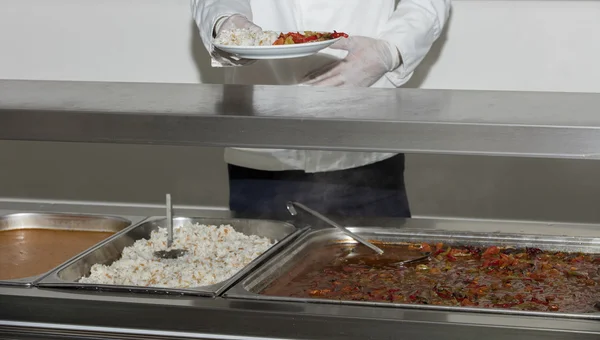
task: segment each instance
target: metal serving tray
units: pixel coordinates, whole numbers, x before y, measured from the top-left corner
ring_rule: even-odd
[[[170,288],[92,284],[76,282],[82,277],[89,275],[92,266],[98,263],[109,265],[120,258],[124,248],[132,245],[137,240],[150,238],[151,232],[161,227],[166,227],[166,218],[154,218],[135,226],[108,242],[99,245],[89,250],[57,269],[38,283],[37,287],[77,288],[84,289],[153,293],[164,294],[182,294],[214,297],[219,295],[238,281],[254,268],[276,253],[291,241],[308,229],[298,229],[291,224],[277,221],[244,219],[198,218],[179,217],[174,219],[173,227],[177,227],[188,221],[192,223],[211,225],[221,225],[230,224],[236,231],[249,235],[256,235],[278,241],[278,242],[230,278],[217,284],[206,286],[190,288]]]
[[[131,221],[119,217],[53,213],[17,213],[5,215],[0,217],[0,232],[9,230],[30,229],[60,230],[79,231],[102,232],[112,232],[116,234],[106,238],[109,239],[125,229],[131,225]],[[13,285],[29,287],[62,265],[61,263],[46,272],[34,276],[16,279],[4,280],[0,280],[0,285]],[[80,253],[74,253],[71,258],[75,257]],[[0,256],[3,256],[1,250]]]
[[[271,259],[233,287],[222,296],[229,298],[331,304],[340,304],[396,308],[400,307],[411,309],[510,314],[519,314],[590,319],[600,319],[600,313],[573,314],[465,307],[454,307],[377,302],[343,301],[313,298],[298,298],[261,295],[259,293],[278,278],[294,269],[309,254],[331,243],[345,243],[352,244],[356,242],[336,229],[313,230],[304,234],[283,251]],[[451,245],[489,245],[531,247],[536,247],[543,250],[574,251],[589,253],[600,253],[600,237],[556,236],[530,235],[519,233],[512,234],[496,232],[494,228],[504,225],[510,230],[527,230],[529,225],[534,229],[544,225],[539,223],[481,223],[482,229],[490,229],[477,232],[469,232],[454,230],[435,230],[436,223],[431,221],[415,221],[414,225],[429,225],[433,230],[413,229],[409,228],[349,227],[351,231],[370,240],[385,242],[441,242]],[[466,224],[475,230],[479,221],[462,221],[458,229],[464,229]],[[457,226],[456,221],[443,221],[437,225]],[[581,231],[589,230],[589,226],[582,225]],[[573,229],[567,231],[568,234],[580,226],[572,225]],[[411,226],[410,219],[406,225]]]

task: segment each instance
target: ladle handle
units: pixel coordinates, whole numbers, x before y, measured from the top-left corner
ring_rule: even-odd
[[[171,196],[170,194],[166,194],[166,202],[167,228],[168,232],[167,241],[167,248],[171,248],[173,241],[173,220],[172,207]]]
[[[292,216],[296,216],[297,214],[295,207],[298,207],[310,214],[316,217],[330,225],[340,230],[344,233],[360,243],[368,247],[379,254],[383,254],[384,251],[380,248],[376,246],[360,236],[351,232],[344,227],[331,220],[325,216],[311,209],[300,203],[296,202],[287,202],[287,208]]]

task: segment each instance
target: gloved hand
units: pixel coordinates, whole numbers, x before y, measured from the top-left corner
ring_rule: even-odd
[[[349,51],[348,55],[343,59],[308,73],[304,79],[303,84],[315,86],[339,86],[368,87],[372,85],[387,73],[397,68],[401,63],[401,57],[396,47],[386,41],[362,36],[351,36],[335,43],[329,48]]]
[[[262,32],[262,28],[250,21],[244,16],[239,14],[235,14],[225,18],[221,19],[220,21],[216,23],[215,30],[217,36],[221,31],[225,30],[244,29],[248,29],[252,32],[258,33]]]
[[[228,17],[220,19],[216,24],[214,28],[214,35],[216,36],[221,32],[225,30],[244,29],[248,29],[252,32],[261,33],[263,29],[249,20],[244,16],[239,14],[235,14]],[[213,48],[210,53],[217,63],[213,62],[213,66],[245,66],[250,65],[256,62],[256,60],[244,59],[238,57],[234,55],[221,50],[216,50]]]

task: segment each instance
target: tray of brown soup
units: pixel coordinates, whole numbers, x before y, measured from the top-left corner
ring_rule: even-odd
[[[53,213],[18,213],[0,216],[0,285],[30,286],[59,266],[80,253],[97,244],[111,237],[131,225],[131,221],[118,217]]]

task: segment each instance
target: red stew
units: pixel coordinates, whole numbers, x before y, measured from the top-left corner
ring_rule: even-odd
[[[316,260],[296,274],[276,280],[260,294],[266,295],[343,300],[385,302],[447,306],[460,306],[577,313],[593,312],[600,310],[600,254],[591,254],[544,251],[534,248],[517,249],[513,248],[457,246],[452,247],[441,244],[423,244],[417,245],[381,245],[385,252],[382,256],[375,255],[363,246],[334,245],[336,259],[328,258],[326,263]],[[405,259],[411,250],[414,258],[420,252],[432,252],[430,261],[398,267],[397,262]]]
[[[304,34],[297,32],[281,33],[278,38],[272,45],[277,45],[298,44],[312,42],[322,41],[336,39],[341,37],[348,38],[348,36],[346,33],[334,31],[333,33],[325,32],[315,32],[305,31]]]

